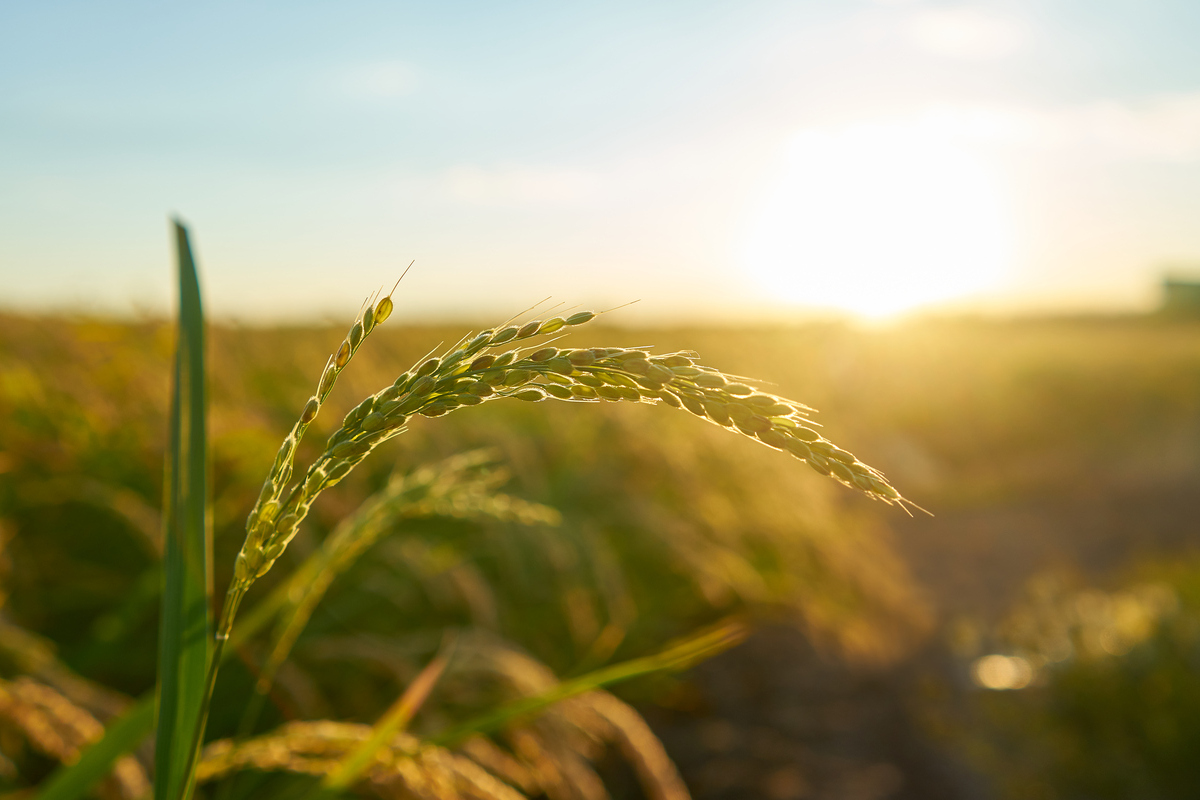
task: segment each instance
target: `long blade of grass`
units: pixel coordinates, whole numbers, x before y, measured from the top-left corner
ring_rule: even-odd
[[[454,746],[474,734],[494,731],[513,721],[532,715],[556,703],[605,686],[655,672],[684,670],[699,662],[712,657],[742,642],[750,631],[744,622],[731,620],[679,641],[658,653],[608,666],[558,684],[537,695],[516,701],[494,711],[478,717],[428,739],[430,743],[445,747]]]
[[[401,696],[385,714],[376,723],[369,738],[342,761],[322,782],[323,789],[338,791],[350,787],[367,768],[378,750],[393,740],[397,733],[404,729],[415,713],[424,703],[444,672],[454,646],[452,638],[446,640],[437,656],[413,679]]]
[[[116,760],[139,745],[153,729],[155,710],[154,696],[146,695],[129,708],[121,717],[108,728],[103,737],[83,752],[76,762],[59,770],[43,783],[33,800],[76,800],[85,796],[94,784],[110,772]]]
[[[155,786],[155,800],[174,800],[186,794],[192,778],[186,773],[205,688],[211,637],[211,540],[207,516],[207,464],[205,410],[204,327],[198,279],[186,229],[176,220],[174,226],[179,278],[179,331],[167,451],[164,509],[164,585],[160,630]]]

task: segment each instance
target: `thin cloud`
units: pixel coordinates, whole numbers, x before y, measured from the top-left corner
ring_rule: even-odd
[[[1031,25],[1018,18],[982,9],[970,8],[930,9],[917,11],[910,16],[903,28],[906,38],[919,49],[935,55],[962,60],[990,60],[1011,56],[1023,49],[1031,38]]]
[[[338,94],[355,99],[369,101],[382,101],[391,100],[412,94],[418,86],[417,72],[410,64],[399,60],[382,60],[349,65],[338,70],[329,82]]]
[[[595,196],[601,182],[598,176],[583,170],[547,168],[513,165],[489,168],[471,164],[460,164],[446,171],[437,182],[442,196],[454,201],[475,205],[538,205],[582,202]]]

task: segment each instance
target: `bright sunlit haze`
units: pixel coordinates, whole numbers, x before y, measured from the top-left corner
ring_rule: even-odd
[[[9,309],[169,313],[170,302],[166,217],[176,212],[192,226],[212,314],[249,320],[343,318],[416,258],[398,307],[414,319],[507,316],[544,297],[603,308],[641,299],[621,319],[751,320],[835,314],[873,320],[932,309],[1147,311],[1165,264],[1191,269],[1200,253],[1200,64],[1191,35],[1200,25],[1200,6],[1178,0],[1082,7],[1066,2],[763,2],[739,4],[385,4],[210,6],[7,4],[0,15],[0,209],[0,304]]]

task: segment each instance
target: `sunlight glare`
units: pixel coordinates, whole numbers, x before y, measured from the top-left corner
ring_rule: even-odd
[[[766,297],[793,305],[846,312],[869,318],[887,317],[942,301],[964,297],[996,285],[1010,263],[1011,237],[998,184],[982,159],[963,146],[963,127],[945,116],[833,129],[809,129],[794,137],[786,163],[752,219],[739,256],[745,272]]]

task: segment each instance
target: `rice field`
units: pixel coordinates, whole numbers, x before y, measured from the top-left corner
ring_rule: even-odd
[[[259,627],[238,639],[215,687],[200,795],[225,798],[295,796],[337,763],[428,668],[454,631],[454,652],[400,736],[444,744],[442,761],[376,763],[358,787],[377,796],[431,796],[475,775],[477,796],[591,797],[599,780],[612,796],[774,797],[1116,796],[1148,784],[1167,797],[1188,781],[1182,758],[1191,734],[1163,702],[1155,756],[1081,738],[1114,697],[1138,696],[1147,680],[1171,699],[1190,640],[1180,632],[1194,613],[1187,557],[1200,537],[1200,325],[1151,319],[925,320],[873,331],[833,324],[751,329],[617,327],[619,312],[574,331],[555,346],[694,350],[723,374],[761,379],[763,392],[812,405],[820,433],[877,469],[932,517],[876,502],[817,473],[789,455],[664,405],[491,402],[434,418],[418,417],[315,502],[278,564],[249,591],[242,615]],[[0,315],[0,788],[16,797],[29,794],[155,684],[162,555],[163,454],[166,450],[175,328],[165,323],[22,317]],[[214,596],[228,586],[263,479],[349,326],[272,329],[213,325],[208,332]],[[362,398],[388,387],[411,364],[490,322],[415,328],[394,317],[355,352],[295,456],[309,464]],[[685,672],[652,672],[596,696],[454,738],[483,713],[569,680],[654,654],[691,632],[733,625],[752,632],[747,642]],[[368,504],[392,496],[407,502],[322,589],[297,631],[256,610],[295,595],[286,582]],[[1066,638],[1139,629],[1108,649],[1079,646],[1057,661],[1019,632],[1068,618]],[[1172,598],[1138,624],[1063,615],[1080,604],[1113,610],[1165,590]],[[988,654],[1021,659],[1031,671],[1026,689],[983,689],[979,666]],[[105,796],[136,797],[152,779],[151,760],[136,749],[104,787]],[[1080,788],[1090,746],[1120,767],[1098,784]],[[1033,715],[1025,738],[1062,757],[1034,759],[1011,723]],[[283,737],[288,764],[269,761],[271,736]],[[268,664],[272,679],[261,704],[251,702]],[[660,738],[679,772],[653,756]],[[1079,714],[1058,713],[1068,695]],[[282,635],[287,656],[271,658]]]

